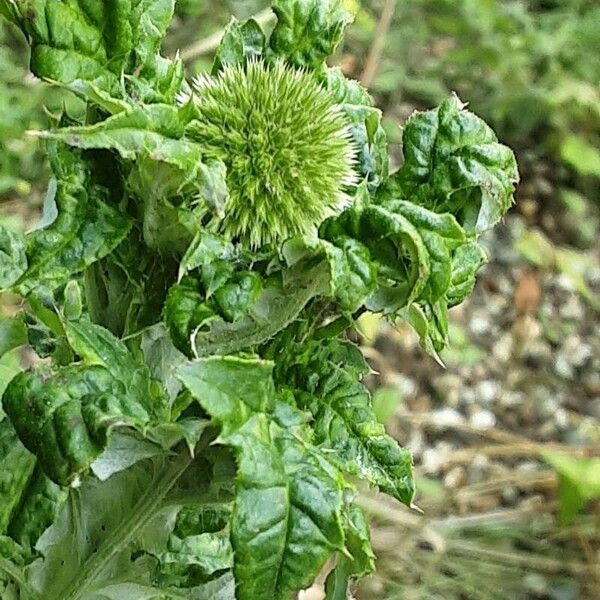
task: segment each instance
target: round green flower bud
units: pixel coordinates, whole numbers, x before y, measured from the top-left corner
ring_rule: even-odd
[[[192,138],[202,144],[207,159],[219,159],[226,164],[229,196],[225,206],[223,219],[213,219],[212,226],[219,232],[254,248],[269,244],[277,244],[294,235],[310,232],[327,217],[341,210],[348,202],[347,190],[358,181],[355,172],[356,154],[345,117],[332,96],[311,73],[293,68],[280,61],[269,63],[253,60],[244,65],[228,65],[216,76],[203,75],[194,81],[194,101],[199,115],[189,131]]]

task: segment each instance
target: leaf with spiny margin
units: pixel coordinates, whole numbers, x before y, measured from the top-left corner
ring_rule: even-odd
[[[329,293],[329,276],[326,262],[318,264],[293,268],[286,273],[285,287],[277,278],[263,281],[262,291],[257,300],[244,317],[231,323],[227,321],[213,308],[207,305],[205,297],[200,293],[198,283],[192,278],[184,278],[181,283],[171,288],[165,308],[164,315],[175,345],[184,353],[201,357],[215,355],[226,355],[253,348],[269,340],[293,322],[312,299]]]
[[[31,40],[31,70],[38,77],[64,84],[76,82],[91,82],[98,88],[117,96],[123,96],[129,84],[131,94],[146,101],[173,101],[181,85],[183,74],[181,62],[168,61],[157,54],[173,14],[175,0],[107,0],[100,2],[85,0],[66,2],[59,0],[4,0],[2,4],[3,11]],[[124,86],[121,80],[122,73],[126,75]]]
[[[212,69],[212,74],[216,75],[227,65],[233,65],[243,63],[248,60],[254,60],[263,56],[265,52],[266,42],[266,37],[259,23],[255,19],[250,19],[240,22],[234,17],[227,27],[219,46],[216,51],[214,62]]]
[[[0,290],[10,288],[23,274],[27,269],[27,261],[25,236],[0,225]]]
[[[273,0],[272,8],[277,17],[277,22],[270,39],[270,48],[275,55],[298,67],[306,67],[317,71],[322,68],[326,59],[335,51],[342,39],[346,26],[352,22],[355,17],[344,9],[342,0]]]
[[[27,248],[28,268],[15,284],[13,289],[25,297],[35,290],[47,288],[52,290],[67,282],[73,275],[82,272],[89,266],[112,252],[126,236],[131,227],[130,219],[105,201],[106,191],[91,182],[87,166],[77,154],[62,146],[51,144],[49,149],[52,168],[58,181],[55,200],[58,210],[58,217],[45,228],[32,231],[27,237]]]
[[[334,97],[347,119],[354,146],[358,154],[357,168],[368,184],[368,190],[374,193],[387,178],[389,171],[388,141],[386,133],[382,125],[382,112],[376,107],[367,90],[355,81],[347,79],[339,68],[332,68],[327,70],[326,81],[327,88]]]
[[[20,543],[22,547],[32,549],[43,531],[52,524],[66,498],[66,492],[48,479],[36,463],[36,458],[20,442],[9,420],[5,419],[0,422],[0,535],[7,535]]]
[[[448,212],[455,215],[468,232],[477,233],[490,229],[501,219],[511,206],[515,186],[519,179],[517,164],[513,153],[509,148],[498,143],[497,137],[488,125],[478,117],[467,110],[456,96],[452,96],[434,110],[415,113],[405,125],[403,138],[405,162],[401,169],[391,177],[398,186],[401,197],[430,208],[436,212]]]
[[[162,104],[136,106],[127,111],[116,114],[103,121],[92,125],[65,127],[56,130],[36,132],[40,137],[58,140],[68,145],[84,149],[114,149],[125,159],[132,160],[138,157],[148,157],[155,161],[168,163],[183,171],[196,173],[201,160],[202,150],[200,146],[183,138],[185,127],[192,117],[191,105],[180,107]]]
[[[421,344],[425,351],[437,360],[440,365],[444,365],[438,353],[445,348],[448,342],[448,303],[445,298],[434,304],[423,303],[423,304],[414,303],[402,310],[399,314],[402,318],[412,326],[419,336]]]
[[[332,553],[343,549],[344,536],[341,521],[344,484],[337,470],[311,446],[282,429],[272,419],[276,401],[272,375],[273,364],[267,361],[229,357],[213,357],[189,363],[179,371],[182,381],[202,406],[223,427],[219,442],[234,448],[238,461],[237,489],[231,524],[231,537],[234,550],[234,568],[238,600],[282,599],[309,585]]]
[[[417,299],[435,302],[444,296],[450,286],[452,274],[452,252],[466,242],[466,234],[453,216],[449,214],[437,214],[422,207],[402,200],[389,200],[379,205],[370,205],[364,201],[349,209],[336,218],[329,219],[321,227],[320,236],[335,243],[348,237],[361,241],[361,245],[369,250],[367,256],[377,277],[377,285],[371,287],[372,293],[364,305],[373,312],[395,313]]]
[[[299,407],[310,410],[314,419],[314,443],[326,456],[343,470],[364,479],[387,494],[410,506],[414,495],[414,483],[412,475],[412,459],[409,451],[400,447],[385,431],[384,426],[377,421],[372,405],[371,396],[359,379],[370,371],[357,346],[337,340],[329,340],[321,342],[313,342],[302,348],[297,357],[288,348],[288,359],[279,365],[276,379],[282,386],[295,387]]]
[[[346,549],[348,554],[338,554],[336,567],[327,578],[325,585],[326,600],[348,600],[348,587],[351,580],[360,579],[372,573],[375,568],[375,557],[371,545],[369,528],[362,509],[354,505],[350,505],[344,513],[344,528],[346,539]]]

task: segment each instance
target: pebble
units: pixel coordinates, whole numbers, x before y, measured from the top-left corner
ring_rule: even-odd
[[[434,475],[438,474],[447,463],[453,450],[453,446],[449,442],[440,441],[432,448],[428,448],[423,451],[422,464],[423,471],[427,474]]]
[[[450,373],[446,373],[432,380],[432,386],[438,398],[446,405],[452,407],[457,407],[460,397],[461,390],[463,386],[463,381],[459,375]]]
[[[568,379],[572,379],[575,374],[575,370],[581,368],[592,358],[593,354],[591,346],[583,342],[579,336],[572,335],[567,337],[556,356],[555,369],[556,373],[562,377]]]
[[[512,349],[513,342],[511,333],[507,332],[502,335],[494,345],[492,352],[495,359],[500,363],[505,363],[509,361],[511,357]]]
[[[503,502],[507,505],[514,505],[518,498],[519,494],[518,489],[514,486],[508,486],[502,489],[501,495]]]
[[[480,410],[472,414],[470,418],[470,422],[471,426],[477,429],[481,430],[485,430],[493,428],[496,424],[496,416],[491,411],[485,410]]]
[[[501,385],[497,380],[482,380],[476,385],[475,392],[477,400],[480,402],[488,405],[496,401],[499,397],[501,393]]]
[[[564,408],[560,408],[555,411],[554,417],[554,421],[558,429],[563,431],[567,429],[570,425],[570,418],[568,412]]]
[[[458,489],[463,486],[466,480],[466,472],[463,466],[455,466],[444,476],[443,485],[448,489],[454,490]]]
[[[406,446],[411,452],[415,460],[419,460],[423,453],[426,445],[426,441],[425,436],[422,430],[418,428],[414,428],[411,432],[410,437],[406,445]]]
[[[599,420],[600,420],[600,397],[598,397],[593,399],[590,403],[589,408],[589,412],[592,416],[593,417]]]
[[[486,309],[486,312],[475,312],[471,315],[469,323],[469,329],[474,335],[483,336],[489,333],[492,328],[492,324]]]
[[[448,428],[459,425],[464,424],[465,418],[458,411],[451,408],[446,408],[442,409],[436,410],[431,413],[432,419],[436,426],[443,428]]]
[[[524,403],[525,395],[522,391],[505,390],[500,398],[499,403],[502,407],[506,408],[510,408],[518,406]]]
[[[559,313],[563,319],[577,321],[579,322],[584,320],[585,312],[582,302],[576,294],[571,294],[568,300],[560,306]]]
[[[488,456],[477,454],[472,460],[469,466],[467,478],[468,485],[474,485],[485,481],[489,468],[490,462]]]

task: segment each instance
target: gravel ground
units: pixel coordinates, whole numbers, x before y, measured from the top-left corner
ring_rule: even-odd
[[[521,216],[512,216],[484,241],[493,259],[483,271],[471,300],[452,311],[451,348],[443,354],[445,369],[423,353],[414,334],[404,327],[385,327],[365,352],[377,374],[371,378],[370,387],[397,390],[402,399],[387,427],[414,455],[419,490],[417,501],[425,516],[396,508],[380,497],[366,495],[364,504],[378,524],[372,536],[379,559],[379,574],[364,584],[359,598],[482,598],[546,598],[559,599],[600,598],[600,506],[588,505],[584,515],[569,528],[558,525],[559,494],[557,475],[544,459],[547,453],[576,457],[600,456],[600,322],[593,294],[600,293],[600,243],[581,254],[583,274],[591,297],[586,300],[572,271],[543,264],[538,247],[518,249],[529,230]],[[492,587],[483,586],[477,575],[482,565]]]

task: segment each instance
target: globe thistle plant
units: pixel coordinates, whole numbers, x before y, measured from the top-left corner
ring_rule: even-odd
[[[356,478],[411,507],[415,491],[410,453],[384,432],[362,380],[371,370],[349,334],[365,311],[412,324],[427,352],[436,357],[448,341],[448,310],[469,295],[486,255],[477,238],[481,232],[494,226],[510,207],[518,172],[513,153],[453,95],[431,111],[415,113],[403,127],[403,165],[391,175],[383,118],[366,89],[327,63],[351,18],[343,0],[272,0],[275,25],[266,32],[255,19],[230,23],[217,50],[212,72],[187,85],[183,64],[156,54],[174,10],[174,0],[147,2],[66,2],[62,0],[0,0],[0,14],[21,28],[31,46],[33,74],[77,93],[88,109],[64,116],[44,136],[53,176],[45,207],[56,215],[26,235],[0,226],[0,288],[21,297],[20,314],[0,320],[0,359],[11,365],[0,400],[0,598],[87,600],[127,586],[147,598],[219,598],[225,600],[290,600],[332,567],[324,585],[328,598],[350,598],[354,581],[374,571],[374,558],[365,517],[354,501]],[[16,373],[23,348],[34,359],[27,371]]]
[[[280,60],[268,63],[262,60],[251,60],[244,64],[227,65],[216,75],[203,75],[195,80],[193,99],[198,115],[191,128],[190,136],[204,147],[207,157],[221,160],[226,165],[229,196],[222,219],[213,220],[214,229],[232,239],[237,239],[254,248],[269,244],[277,244],[292,236],[309,232],[329,216],[341,210],[347,203],[347,191],[358,181],[355,172],[356,155],[346,119],[331,93],[324,89],[313,73],[289,66]]]

